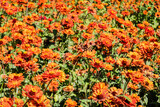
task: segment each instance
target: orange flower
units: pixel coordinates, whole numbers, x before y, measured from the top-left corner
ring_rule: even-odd
[[[104,4],[100,3],[94,5],[99,9],[103,9],[104,8]]]
[[[7,84],[8,88],[15,88],[21,85],[21,83],[24,79],[23,75],[22,77],[23,74],[22,73],[18,74],[13,73],[9,75],[8,78],[8,83]]]
[[[32,48],[27,47],[26,48],[30,50],[28,51],[32,51],[30,52],[34,54],[37,55],[41,53],[41,49],[37,47],[30,47]],[[26,44],[24,44],[28,46],[30,45]]]
[[[74,35],[75,34],[73,30],[70,28],[69,29],[65,29],[61,32],[68,35]]]
[[[50,105],[50,101],[49,98],[48,100],[46,96],[42,95],[39,99],[30,99],[27,103],[28,107],[53,107]]]
[[[49,0],[38,0],[38,2],[39,4],[44,3],[45,3]]]
[[[72,28],[74,25],[73,21],[68,18],[64,18],[63,20],[62,18],[62,24],[65,29]]]
[[[143,59],[138,59],[140,60],[133,60],[132,62],[132,66],[137,66],[141,67],[146,64],[144,63]]]
[[[110,39],[106,38],[100,38],[101,43],[105,46],[109,48],[110,47],[112,46],[112,40],[110,40],[111,38]]]
[[[118,97],[118,99],[120,104],[128,107],[136,107],[136,103],[137,103],[136,99],[130,95],[126,94],[124,95],[130,99],[130,101],[129,101],[124,97],[119,96],[121,97]]]
[[[57,91],[58,89],[59,83],[56,81],[54,80],[53,79],[49,85],[49,91],[53,92],[51,91]]]
[[[76,13],[72,13],[66,16],[68,17],[68,18],[72,20],[74,21],[72,22],[78,22],[79,19],[77,14]]]
[[[26,62],[22,57],[18,55],[18,56],[15,57],[13,61],[13,64],[15,64],[15,66],[21,66],[22,67],[24,63],[25,62]]]
[[[0,39],[0,46],[5,45],[7,42],[5,39]]]
[[[94,38],[94,35],[87,33],[84,32],[82,35],[83,38],[88,39]]]
[[[74,91],[74,87],[70,85],[66,86],[64,89],[63,87],[63,91],[67,92],[71,92]]]
[[[100,89],[107,88],[107,87],[104,82],[97,82],[99,83],[95,83],[95,84],[92,88],[93,92]]]
[[[50,79],[57,78],[61,75],[59,70],[56,70],[53,69],[49,70],[44,72],[44,73],[47,77],[48,78]]]
[[[98,4],[101,3],[101,0],[93,0],[96,1]]]
[[[79,24],[81,25],[78,25],[77,30],[81,30],[80,31],[88,29],[85,27],[87,26],[83,24]]]
[[[120,18],[117,17],[116,20],[117,21],[121,24],[122,24],[126,21],[124,19]]]
[[[38,15],[39,14],[34,13],[30,16],[36,21],[38,21],[40,19]]]
[[[146,70],[146,72],[150,72],[155,70],[150,66],[148,65],[144,65],[142,69],[144,73]]]
[[[126,55],[132,59],[136,59],[137,60],[141,58],[141,56],[136,52],[130,52]]]
[[[22,91],[22,95],[25,96],[30,97],[28,98],[38,99],[42,97],[43,93],[41,90],[41,88],[37,86],[30,85],[26,85],[23,89],[25,91]]]
[[[137,85],[130,82],[128,84],[128,88],[130,88],[136,90],[138,89],[138,86]]]
[[[136,44],[140,43],[140,40],[136,37],[132,37],[131,40],[132,43]]]
[[[57,79],[61,82],[63,82],[67,79],[66,76],[65,72],[64,72],[60,70],[57,71],[61,74],[55,79]]]
[[[88,25],[87,29],[95,29],[97,27],[97,23],[96,22],[92,22]]]
[[[159,55],[155,61],[155,64],[156,62],[159,66],[160,64],[160,57]]]
[[[131,21],[127,20],[125,20],[123,24],[127,27],[132,27],[133,25],[133,23]]]
[[[73,107],[77,106],[77,102],[73,100],[70,98],[68,99],[67,99],[65,103],[66,107]]]
[[[70,61],[75,60],[73,59],[77,56],[75,55],[73,55],[70,53],[65,53],[65,59]]]
[[[93,92],[91,97],[92,99],[100,104],[108,98],[108,90],[106,86],[105,88],[96,90]]]
[[[153,37],[151,37],[150,36],[149,41],[152,42],[156,43],[157,42],[157,38]]]
[[[88,12],[88,13],[95,14],[96,14],[96,9],[91,6],[90,6],[87,8]]]
[[[160,12],[156,12],[155,15],[155,17],[159,18],[160,16]]]
[[[137,25],[140,29],[144,29],[145,27],[145,25],[143,24],[137,24]]]
[[[99,68],[103,67],[103,62],[97,58],[93,59],[92,58],[91,64],[92,66],[98,69]]]
[[[120,34],[119,39],[120,37],[120,42],[125,45],[128,43],[129,43],[130,39],[130,37],[124,34]]]
[[[50,49],[43,49],[41,55],[39,56],[43,59],[52,59],[53,58],[53,54],[54,54],[52,50]]]
[[[51,62],[49,63],[48,63],[46,68],[47,70],[58,69],[59,67],[59,65],[57,63]]]
[[[32,9],[32,11],[35,7],[36,9],[36,7],[35,3],[31,2],[28,2],[28,8]]]
[[[78,37],[74,37],[73,36],[72,41],[74,41],[74,43],[78,44]],[[72,49],[72,46],[71,47]]]
[[[106,22],[101,22],[103,23],[98,24],[98,26],[100,29],[107,30],[108,26]]]
[[[45,26],[45,28],[49,28],[49,23],[51,23],[47,20],[42,20],[42,24],[46,25]]]
[[[34,22],[34,18],[33,20],[32,16],[25,16],[23,20],[25,22],[29,24],[32,24]]]
[[[65,15],[68,14],[70,12],[70,8],[66,7],[68,6],[63,6],[63,8],[62,6],[60,10],[58,11],[62,12],[60,13]]]
[[[118,17],[116,15],[117,13],[118,12],[113,9],[108,9],[107,13],[113,18],[114,18]]]
[[[110,56],[109,56],[105,58],[105,61],[109,63],[114,64],[115,63],[115,59],[114,59]]]
[[[149,26],[151,24],[149,22],[145,21],[143,21],[143,23],[145,26]]]
[[[151,27],[146,27],[145,30],[145,34],[150,35],[148,36],[153,36],[154,34],[154,29]]]
[[[94,50],[90,51],[89,50],[85,51],[82,55],[82,56],[87,58],[91,58],[95,57],[95,55],[96,51]]]
[[[133,82],[137,84],[140,82],[142,82],[144,79],[143,73],[142,73],[138,71],[133,71],[135,72],[131,72],[134,74],[130,76],[132,77],[130,77]]]
[[[108,64],[103,64],[103,68],[106,70],[113,70],[113,69],[112,65]]]
[[[122,11],[122,13],[120,13],[124,16],[126,16],[130,15],[130,12],[128,11]]]
[[[147,10],[144,10],[143,13],[145,15],[147,15],[148,11],[147,13]]]
[[[82,76],[84,74],[89,70],[87,69],[85,70],[77,70],[76,73],[78,76]]]
[[[66,4],[63,2],[57,2],[55,6],[57,10],[59,10],[60,11],[62,7],[66,7]]]
[[[4,97],[0,99],[0,106],[3,107],[12,107],[13,105],[13,100],[10,98]]]
[[[57,30],[59,32],[61,28],[61,24],[59,22],[55,22],[51,24],[49,28],[50,31],[55,30]]]
[[[57,61],[61,58],[59,53],[55,52],[54,51],[52,58],[52,60],[57,60]]]
[[[45,10],[45,14],[50,14],[52,12],[49,10]]]
[[[14,40],[18,40],[16,39],[22,40],[23,39],[23,35],[19,33],[14,33],[11,35]]]
[[[152,81],[151,82],[148,78],[144,78],[142,82],[141,81],[141,85],[145,87],[147,91],[148,90],[149,92],[149,90],[153,90],[154,89],[154,85]]]
[[[139,96],[135,93],[131,95],[132,101],[133,102],[135,102],[136,103],[140,101],[141,100]],[[134,100],[135,101],[133,101],[133,100]]]
[[[153,78],[158,79],[159,77],[159,75],[157,74],[153,74]]]
[[[117,49],[117,52],[118,54],[123,53],[128,53],[129,48],[128,50],[128,48],[125,48],[121,46]]]
[[[41,83],[41,85],[48,82],[50,80],[47,76],[47,75],[43,73],[42,75],[38,75],[35,77],[34,78],[35,80],[39,82],[40,85]]]
[[[12,37],[11,39],[10,37],[6,35],[6,36],[3,37],[3,40],[4,38],[7,42],[11,42],[12,41]]]
[[[3,33],[9,30],[5,27],[0,27],[0,32]]]
[[[17,106],[18,107],[23,107],[24,103],[25,102],[21,99],[15,98],[13,98],[15,102],[15,103]]]
[[[8,6],[6,10],[6,12],[9,16],[10,15],[16,14],[17,10],[17,7],[15,6]]]
[[[34,36],[27,36],[23,39],[22,43],[25,44],[32,44],[38,47],[40,47],[42,42],[42,39],[36,35]]]
[[[34,71],[34,72],[38,71],[39,68],[38,63],[37,63],[34,61],[30,60],[30,61],[24,63],[24,67],[23,65],[24,70],[28,71],[26,72],[30,71]]]
[[[110,92],[113,96],[115,96],[123,94],[123,89],[118,89],[115,87],[110,87],[109,93]]]
[[[126,58],[119,58],[116,63],[120,66],[122,67],[125,66],[123,67],[128,66],[129,66],[131,61]]]

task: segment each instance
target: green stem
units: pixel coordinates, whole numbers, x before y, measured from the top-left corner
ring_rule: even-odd
[[[1,94],[3,91],[4,79],[1,86]]]
[[[24,107],[25,107],[25,106],[29,100],[30,99],[27,99],[23,106]]]
[[[44,90],[44,94],[45,93],[48,87],[52,80],[53,79],[51,79]]]
[[[123,94],[125,94],[127,90],[127,86],[130,81],[130,79],[128,79],[125,85],[123,92]]]

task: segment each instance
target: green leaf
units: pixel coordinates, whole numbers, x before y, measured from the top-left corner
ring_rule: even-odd
[[[54,45],[50,45],[49,49],[52,49],[57,47]]]
[[[122,97],[126,98],[130,103],[131,101],[127,96],[123,95],[118,95],[118,97]]]
[[[154,22],[153,28],[157,28],[157,27],[159,24],[155,19]]]
[[[18,53],[19,52],[23,52],[24,54],[25,50],[24,49],[20,49],[16,52]]]
[[[54,98],[55,102],[57,102],[59,98],[60,97],[56,94],[55,93]]]
[[[57,95],[56,93],[54,97],[55,102],[59,101],[60,103],[64,98],[65,100],[65,96],[61,96],[60,94]]]
[[[160,103],[160,96],[159,94],[157,102]]]
[[[144,97],[144,101],[147,106],[148,103],[148,98],[146,94]]]
[[[12,69],[17,67],[14,65],[15,64],[9,63],[9,68]]]
[[[56,35],[57,34],[57,30],[53,30],[53,34]]]

